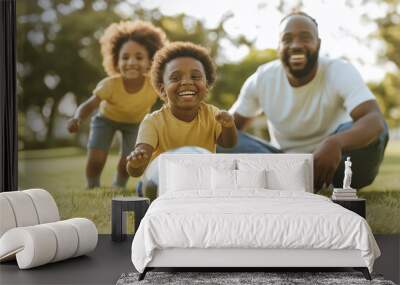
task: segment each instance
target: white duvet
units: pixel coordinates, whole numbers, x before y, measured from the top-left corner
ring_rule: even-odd
[[[359,249],[371,273],[374,261],[380,255],[380,251],[365,219],[354,213],[334,203],[325,197],[309,193],[296,191],[283,191],[259,189],[249,189],[240,191],[212,193],[193,191],[175,192],[167,193],[156,199],[151,205],[140,225],[132,243],[132,261],[136,269],[141,273],[152,258],[155,249],[176,248],[270,248],[279,249],[283,248],[296,249]]]

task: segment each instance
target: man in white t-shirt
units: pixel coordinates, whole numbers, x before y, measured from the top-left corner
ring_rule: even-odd
[[[320,40],[316,21],[305,13],[296,12],[288,15],[281,22],[280,37],[278,51],[280,59],[270,62],[259,67],[256,72],[247,79],[242,88],[239,97],[230,110],[234,115],[236,125],[239,130],[245,130],[253,118],[263,113],[267,116],[267,123],[271,141],[267,143],[241,132],[237,146],[232,150],[219,149],[220,152],[258,153],[314,153],[314,183],[316,191],[332,183],[336,187],[342,187],[344,163],[344,158],[350,156],[353,162],[353,188],[360,188],[372,183],[378,171],[388,139],[386,124],[374,96],[363,81],[358,71],[348,62],[338,59],[330,59],[319,56]]]

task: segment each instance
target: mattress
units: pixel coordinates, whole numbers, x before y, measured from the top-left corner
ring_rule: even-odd
[[[366,219],[334,203],[325,197],[307,192],[259,189],[242,189],[238,191],[225,191],[209,193],[196,191],[169,192],[156,199],[151,205],[141,223],[134,238],[132,245],[132,261],[136,269],[141,273],[153,257],[156,250],[179,248],[184,249],[306,249],[359,250],[366,266],[371,272],[375,259],[381,254]]]

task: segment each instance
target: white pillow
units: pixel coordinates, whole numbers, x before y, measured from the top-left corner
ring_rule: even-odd
[[[227,190],[231,191],[236,190],[236,170],[228,169],[220,169],[212,168],[211,172],[212,180],[212,189],[215,190]]]
[[[218,169],[212,168],[211,172],[212,182],[212,189],[217,191],[226,190],[232,191],[237,190],[243,188],[267,188],[267,181],[266,170],[236,170]]]
[[[275,169],[267,171],[267,175],[268,187],[270,189],[279,190],[302,191],[306,192],[307,186],[307,182],[303,165],[296,165],[296,167],[290,170],[289,174],[281,170]]]
[[[167,191],[174,191],[197,190],[206,190],[211,188],[210,167],[189,166],[172,163],[168,163],[169,170],[168,168],[167,187]]]
[[[264,168],[263,170],[236,170],[236,175],[237,187],[238,189],[243,188],[267,188],[267,172]]]
[[[280,190],[305,191],[310,187],[308,187],[307,170],[307,165],[305,160],[283,159],[279,160],[247,159],[241,159],[237,161],[239,171],[240,170],[255,170],[266,169],[267,175],[267,189]]]

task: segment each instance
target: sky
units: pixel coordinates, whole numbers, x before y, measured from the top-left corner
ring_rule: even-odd
[[[377,54],[384,52],[382,43],[369,37],[377,30],[376,24],[372,21],[363,20],[362,14],[367,14],[370,18],[375,19],[385,15],[385,6],[372,3],[362,4],[363,0],[302,0],[303,6],[302,10],[316,19],[319,27],[319,34],[322,41],[321,50],[321,55],[326,55],[330,57],[340,57],[348,59],[360,72],[365,81],[380,81],[386,72],[394,70],[394,65],[379,61]],[[279,28],[279,23],[284,14],[278,11],[280,0],[155,0],[127,0],[127,2],[139,3],[145,8],[159,8],[164,15],[175,15],[181,13],[194,17],[203,21],[209,29],[215,27],[226,13],[232,13],[233,17],[228,20],[224,27],[230,35],[246,35],[247,39],[255,40],[256,49],[276,48],[278,44]],[[227,41],[221,43],[224,53],[224,57],[231,62],[238,61],[246,55],[248,50],[244,46],[240,47],[234,46]],[[286,0],[282,10],[286,13],[297,6],[300,1],[290,1]],[[346,2],[351,2],[351,6],[346,5]]]

